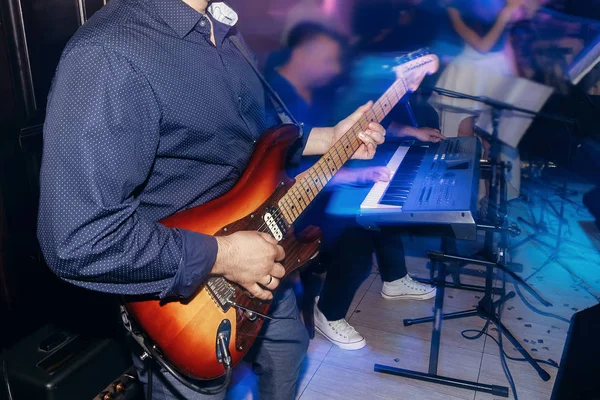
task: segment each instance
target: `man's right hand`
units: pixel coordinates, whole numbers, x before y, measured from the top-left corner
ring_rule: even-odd
[[[283,249],[272,236],[262,232],[242,231],[226,236],[216,237],[218,246],[217,257],[211,273],[223,277],[244,287],[252,296],[264,300],[269,300],[273,298],[272,292],[279,284],[280,279],[285,275],[285,268],[278,262],[284,260],[285,254]]]

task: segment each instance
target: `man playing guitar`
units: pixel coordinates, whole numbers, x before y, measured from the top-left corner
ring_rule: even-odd
[[[270,300],[283,274],[284,251],[270,235],[257,232],[242,232],[216,237],[160,225],[158,221],[179,211],[203,204],[228,192],[242,175],[261,133],[277,122],[260,80],[231,39],[241,37],[236,28],[237,14],[224,3],[204,0],[112,0],[81,27],[64,50],[50,93],[45,125],[38,235],[47,264],[61,279],[92,290],[128,296],[156,295],[162,299],[185,299],[193,295],[208,276],[222,276],[242,286],[256,298]],[[286,290],[276,294],[270,314],[279,319],[266,324],[254,349],[255,370],[260,376],[260,393],[262,399],[292,399],[307,344],[306,332],[299,319],[292,291]],[[302,155],[324,154],[370,107],[369,103],[332,128],[304,127],[305,134],[289,156],[295,162]],[[223,392],[210,396],[189,390],[166,372],[153,369],[153,399],[184,399],[223,398]],[[372,123],[358,136],[362,144],[354,158],[371,159],[386,133],[378,123]],[[142,365],[136,360],[142,382],[149,379]]]

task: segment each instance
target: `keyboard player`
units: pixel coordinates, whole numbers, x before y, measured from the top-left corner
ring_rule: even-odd
[[[355,218],[340,218],[326,217],[324,211],[327,205],[327,194],[314,206],[305,217],[305,223],[322,227],[324,238],[321,261],[327,271],[327,276],[323,289],[314,309],[315,328],[329,340],[341,348],[350,350],[359,349],[365,346],[366,342],[363,336],[347,323],[345,317],[356,291],[372,269],[372,254],[376,253],[383,283],[382,296],[391,300],[406,299],[425,300],[435,296],[435,289],[412,280],[407,273],[400,232],[389,230],[381,232],[368,231],[357,224]],[[343,41],[338,34],[318,25],[305,23],[297,26],[291,31],[288,40],[288,60],[274,70],[266,72],[267,78],[299,122],[316,123],[318,118],[333,118],[325,112],[327,102],[322,102],[317,89],[333,80],[341,69],[340,60]],[[353,163],[350,168],[340,171],[346,181],[367,181],[390,176],[383,171],[385,164],[385,154],[380,158],[366,162]],[[393,125],[389,120],[388,136],[412,136],[424,141],[436,142],[444,139],[440,132],[432,127],[419,129],[400,124],[397,119]],[[311,165],[307,159],[303,166],[307,168]],[[384,90],[374,94],[376,99]]]

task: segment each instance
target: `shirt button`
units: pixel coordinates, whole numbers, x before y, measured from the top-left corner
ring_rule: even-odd
[[[202,28],[203,27],[207,25],[206,24],[205,20],[201,20],[199,24]]]
[[[238,96],[238,101],[241,102],[242,101],[242,97],[240,96]]]

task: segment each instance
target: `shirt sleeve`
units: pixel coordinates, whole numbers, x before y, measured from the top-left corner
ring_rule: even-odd
[[[38,236],[42,251],[49,266],[59,277],[74,284],[98,291],[127,295],[137,295],[163,292],[160,296],[187,296],[193,293],[213,266],[217,250],[216,239],[210,236],[168,228],[139,214],[140,195],[151,172],[159,141],[161,109],[149,83],[141,73],[122,56],[101,46],[82,46],[72,48],[62,56],[51,90],[44,129],[44,146],[40,181],[41,191],[38,224]]]

